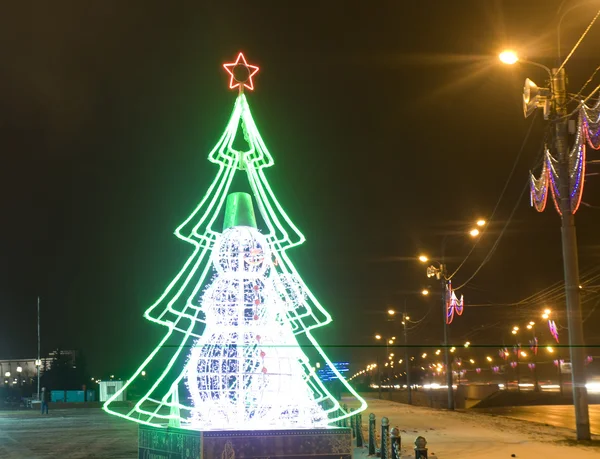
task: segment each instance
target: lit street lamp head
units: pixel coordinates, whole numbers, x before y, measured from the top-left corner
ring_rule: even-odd
[[[386,312],[388,312],[388,315],[392,316],[395,315],[395,310],[391,309],[390,309]]]
[[[504,50],[498,56],[501,62],[508,65],[512,65],[519,61],[518,55],[514,51],[510,50]]]
[[[426,263],[428,261],[428,257],[424,255],[420,255],[418,258],[420,262]]]
[[[430,292],[426,289],[423,289],[421,292],[421,293],[423,296],[427,296],[429,293]]]
[[[481,219],[480,219],[476,222],[477,226],[481,227],[485,226],[486,222],[485,220]]]
[[[480,233],[480,232],[477,228],[473,228],[469,233],[471,237],[477,237]]]

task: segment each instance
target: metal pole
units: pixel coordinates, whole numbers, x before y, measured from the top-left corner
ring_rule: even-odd
[[[38,337],[37,358],[36,364],[37,368],[37,399],[40,400],[40,368],[41,364],[40,347],[40,299],[38,295],[37,308],[37,333]]]
[[[532,327],[533,333],[533,344],[534,350],[533,348],[534,377],[534,390],[535,392],[539,392],[540,390],[538,372],[537,357],[537,353],[538,349],[537,340],[535,334],[535,327]]]
[[[446,374],[446,378],[448,401],[448,410],[454,410],[453,376],[452,375],[452,365],[450,360],[450,356],[448,340],[447,308],[448,285],[446,279],[444,266],[442,264],[441,280],[442,278],[442,311],[443,323],[444,345],[445,354]]]
[[[376,429],[375,422],[375,418],[376,420],[375,414],[371,413],[370,415],[369,413],[369,440],[368,453],[370,456],[375,454],[376,450],[376,446],[375,429]]]
[[[382,382],[381,368],[379,354],[379,348],[377,351],[377,359],[378,379],[378,391],[379,399],[382,399],[382,390],[381,386]]]
[[[389,421],[387,417],[383,417],[381,421],[381,436],[380,451],[380,455],[381,459],[389,459],[389,429],[390,429],[389,425]]]
[[[401,459],[401,438],[399,429],[397,427],[390,429],[391,456],[391,459]]]
[[[520,346],[520,345],[517,340],[517,344],[516,349],[517,349],[516,358],[516,364],[515,371],[516,369],[517,387],[517,391],[520,392],[520,379],[519,362]]]
[[[405,306],[405,311],[403,316],[404,330],[405,357],[406,370],[407,390],[407,400],[408,404],[412,404],[412,392],[411,385],[410,368],[410,364],[409,351],[407,341],[406,316],[406,304]]]
[[[567,127],[568,121],[566,103],[566,74],[563,68],[558,72],[553,68],[552,88],[555,113],[557,117],[555,121],[556,149],[559,159],[561,226],[562,246],[564,270],[570,357],[571,357],[573,398],[575,412],[577,440],[591,440],[584,360],[584,340],[579,285],[579,274],[576,231],[574,217],[571,208],[571,185],[569,165],[568,131]]]
[[[561,396],[564,395],[563,388],[563,380],[562,375],[561,364],[560,355],[557,355],[558,361],[558,378],[559,382],[560,394]]]

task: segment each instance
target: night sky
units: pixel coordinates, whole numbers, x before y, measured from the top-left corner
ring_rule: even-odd
[[[498,64],[496,54],[508,44],[531,60],[556,66],[556,22],[560,0],[465,1],[407,1],[237,2],[10,2],[4,5],[0,25],[0,148],[3,160],[0,176],[2,221],[0,229],[0,358],[32,358],[36,351],[36,297],[41,296],[43,354],[57,347],[84,350],[93,376],[114,373],[126,378],[155,346],[166,330],[143,319],[143,312],[161,294],[193,249],[172,234],[203,196],[217,169],[206,157],[224,129],[236,96],[221,65],[244,50],[249,62],[261,66],[248,99],[259,129],[276,163],[266,174],[282,205],[307,238],[306,244],[288,253],[309,286],[333,316],[334,323],[314,334],[333,356],[368,364],[374,332],[393,332],[385,318],[387,307],[406,308],[414,320],[424,319],[408,336],[413,344],[436,346],[442,341],[439,290],[415,258],[422,251],[439,258],[444,235],[449,235],[445,257],[452,272],[472,247],[466,232],[474,220],[491,216],[528,132],[529,136],[492,221],[470,257],[453,279],[456,287],[468,279],[484,259],[516,208],[495,252],[476,277],[465,286],[466,312],[451,327],[451,342],[499,345],[515,323],[537,318],[544,301],[510,305],[562,280],[560,221],[550,202],[543,215],[530,208],[526,184],[530,168],[538,167],[546,126],[540,113],[524,120],[520,102],[525,76],[543,85],[546,75],[541,69],[520,65],[509,67]],[[585,333],[589,344],[600,344],[600,310],[595,310],[600,227],[599,178],[591,174],[577,218],[581,274],[591,287],[584,292]],[[600,23],[595,25],[567,65],[570,92],[576,92],[600,63]],[[567,14],[561,27],[564,57],[598,10],[589,4]],[[555,295],[552,301],[559,323],[566,327],[563,302]],[[433,290],[428,299],[417,295],[424,286]],[[589,159],[600,159],[590,148]],[[597,77],[584,93],[598,85]]]

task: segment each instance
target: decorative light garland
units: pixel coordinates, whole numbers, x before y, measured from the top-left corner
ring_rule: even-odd
[[[452,289],[451,282],[452,281],[448,281],[447,285],[446,298],[446,323],[451,324],[454,318],[455,313],[460,316],[463,312],[464,308],[464,298],[462,294],[459,300]]]
[[[287,250],[303,243],[306,239],[287,215],[276,198],[264,174],[264,169],[275,164],[254,122],[243,88],[253,89],[251,77],[259,70],[238,56],[237,62],[226,68],[240,90],[224,133],[207,158],[218,167],[215,178],[198,206],[175,231],[176,237],[192,245],[194,249],[182,268],[155,303],[146,310],[144,318],[166,327],[167,333],[123,387],[106,402],[104,409],[111,414],[143,424],[160,427],[171,426],[191,429],[206,428],[270,428],[277,414],[285,418],[278,426],[304,427],[330,425],[367,408],[366,403],[348,383],[325,354],[312,334],[313,329],[330,323],[332,318],[304,283],[287,254]],[[247,180],[265,229],[263,234],[238,230],[221,235],[224,205],[238,171]],[[300,341],[337,377],[342,387],[358,401],[355,408],[345,410],[318,377],[299,346]],[[112,404],[122,393],[138,382],[146,391],[129,411],[124,412]],[[224,256],[221,247],[228,247],[230,251],[245,244],[254,244],[243,263]],[[248,329],[236,336],[231,329],[235,317],[243,309],[245,314],[235,319]],[[240,127],[248,148],[244,150],[234,148]],[[141,378],[146,373],[159,375],[155,381],[147,385]],[[235,73],[236,64],[248,67],[243,78]],[[249,354],[247,360],[240,357],[242,343]],[[215,414],[215,421],[207,420],[210,406]],[[227,382],[223,371],[236,375]],[[222,397],[232,387],[228,401]],[[281,374],[280,384],[271,375]],[[217,269],[217,276],[212,276],[212,265]],[[253,375],[245,380],[241,373]],[[226,300],[231,293],[236,301]],[[219,376],[213,381],[207,375]],[[179,395],[188,392],[190,398]],[[226,367],[218,369],[219,362]],[[152,365],[157,371],[148,371]]]
[[[537,355],[538,351],[538,341],[537,337],[534,337],[533,339],[529,341],[530,345],[530,348],[534,354],[535,355]]]
[[[585,134],[585,137],[589,146],[596,150],[600,150],[600,97],[594,106],[587,106],[586,104],[582,104],[580,112],[580,115],[583,119],[583,130]]]
[[[575,142],[568,154],[568,172],[570,205],[572,214],[576,213],[580,205],[583,193],[585,177],[586,151],[586,141],[594,148],[595,143],[589,139],[595,139],[598,132],[590,134],[589,128],[590,120],[586,117],[584,108],[579,112]],[[561,216],[560,201],[560,189],[558,182],[560,176],[556,169],[557,161],[546,146],[544,153],[544,159],[539,179],[530,172],[530,203],[539,213],[545,210],[548,194],[549,187],[556,210]]]
[[[555,322],[552,320],[548,320],[548,324],[550,332],[553,337],[558,344],[559,342],[559,335]]]

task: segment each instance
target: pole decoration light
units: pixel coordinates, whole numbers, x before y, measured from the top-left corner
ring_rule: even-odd
[[[517,367],[518,363],[519,362],[513,361],[511,361],[510,364],[511,368],[513,368],[513,369]]]
[[[558,344],[559,342],[559,334],[554,320],[548,320],[548,324],[550,332],[552,336]]]
[[[534,364],[536,363],[528,363],[528,368],[532,371],[534,371],[536,365]]]
[[[534,337],[533,339],[529,341],[530,345],[530,348],[535,355],[537,355],[538,349],[538,341],[537,337]]]
[[[584,187],[586,156],[586,139],[594,148],[594,143],[590,143],[590,138],[597,139],[598,130],[590,137],[587,129],[588,123],[583,107],[578,118],[577,129],[574,144],[568,154],[568,166],[569,176],[565,179],[569,180],[570,206],[573,214],[577,212],[581,202]],[[560,193],[559,180],[562,180],[557,171],[558,161],[552,156],[550,149],[546,146],[540,175],[537,179],[534,174],[530,172],[530,203],[539,213],[545,210],[549,188],[557,211],[561,216],[560,203]],[[596,121],[600,127],[600,120]]]
[[[452,281],[448,281],[447,287],[446,300],[446,323],[451,324],[454,318],[455,312],[458,316],[462,315],[464,308],[464,298],[462,294],[459,300],[452,289],[451,282]]]
[[[249,430],[326,427],[366,409],[366,403],[347,382],[313,337],[313,329],[329,324],[333,319],[305,284],[286,252],[302,244],[305,238],[286,213],[269,185],[264,170],[273,165],[273,160],[254,122],[243,88],[253,89],[252,77],[259,67],[248,65],[241,52],[234,63],[224,65],[231,78],[230,87],[240,89],[224,133],[208,156],[209,161],[217,166],[216,176],[202,200],[191,214],[175,231],[176,237],[192,245],[193,252],[156,302],[145,311],[145,318],[166,328],[166,334],[129,380],[105,403],[104,409],[111,414],[146,425],[158,427],[178,427],[193,430]],[[352,409],[344,408],[330,392],[311,363],[316,361],[347,392],[357,400]],[[147,392],[126,412],[112,404],[132,385],[144,379],[143,387],[148,387],[148,377],[143,375],[156,375]],[[237,193],[233,183],[239,184],[242,180],[246,181],[251,194]],[[256,226],[255,207],[260,215],[261,232]],[[247,73],[235,66],[247,67]],[[242,138],[247,146],[240,149]]]
[[[582,124],[586,139],[589,146],[596,150],[600,150],[600,97],[595,105],[591,107],[582,102],[580,114],[582,117]]]

